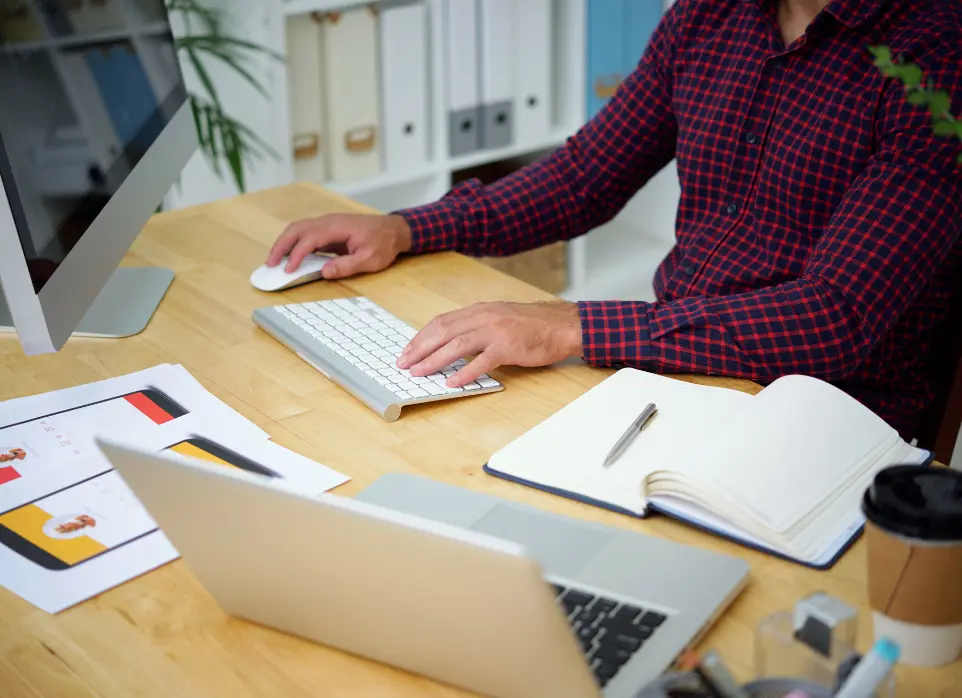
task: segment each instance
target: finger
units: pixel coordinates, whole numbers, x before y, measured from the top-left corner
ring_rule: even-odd
[[[487,348],[487,343],[484,336],[484,331],[476,330],[458,335],[425,358],[412,366],[410,370],[412,376],[423,377],[437,372],[461,358],[467,355],[480,352]]]
[[[331,280],[349,277],[366,270],[364,267],[367,261],[367,257],[360,253],[356,253],[338,257],[327,262],[324,266],[322,272],[323,278]]]
[[[495,354],[490,348],[480,354],[463,368],[447,378],[446,384],[450,387],[462,387],[467,384],[477,380],[481,375],[487,374],[500,366],[500,362],[495,358]]]
[[[285,269],[289,273],[295,271],[300,265],[305,257],[310,254],[316,249],[317,245],[312,236],[302,236],[291,249]]]
[[[402,352],[397,362],[398,368],[409,368],[429,355],[458,335],[469,331],[475,328],[476,324],[475,316],[477,312],[475,306],[466,308],[439,315],[415,335]]]
[[[289,253],[298,240],[300,232],[303,228],[297,224],[293,224],[286,229],[278,238],[275,242],[270,251],[266,262],[267,266],[274,267],[281,261],[283,257]]]

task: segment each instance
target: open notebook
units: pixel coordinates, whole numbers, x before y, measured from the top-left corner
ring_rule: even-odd
[[[818,379],[796,375],[780,378],[754,396],[733,390],[694,384],[634,369],[624,368],[492,456],[485,468],[487,473],[636,516],[656,511],[796,562],[819,568],[829,568],[862,530],[861,497],[877,471],[893,463],[926,464],[932,454],[909,445],[887,423],[842,391]],[[647,403],[655,402],[659,411],[625,452],[608,468],[602,467],[607,453]]]

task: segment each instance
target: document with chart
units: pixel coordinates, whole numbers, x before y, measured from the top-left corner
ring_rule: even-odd
[[[268,434],[211,395],[183,367],[165,365],[127,376],[44,395],[0,403],[0,447],[0,584],[43,610],[55,613],[177,558],[178,554],[147,512],[95,445],[95,437],[139,447],[163,451],[281,479],[301,491],[316,495],[346,482],[349,478],[269,441]]]

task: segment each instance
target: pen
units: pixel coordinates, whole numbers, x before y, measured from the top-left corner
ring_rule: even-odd
[[[607,456],[604,463],[604,467],[610,466],[623,452],[634,439],[644,428],[657,411],[655,403],[649,403],[641,413],[632,423],[611,450]]]

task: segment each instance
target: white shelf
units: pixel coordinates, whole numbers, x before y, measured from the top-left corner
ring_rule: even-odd
[[[10,54],[32,52],[40,50],[82,47],[86,45],[108,43],[141,36],[150,36],[163,35],[169,31],[169,25],[164,22],[157,22],[133,27],[124,27],[88,34],[73,35],[62,37],[57,37],[36,41],[8,44],[0,48],[0,53]]]
[[[527,154],[533,153],[543,150],[556,148],[563,144],[575,129],[557,129],[540,141],[518,144],[496,149],[485,149],[461,156],[447,159],[447,165],[450,170],[455,171],[501,161]]]
[[[364,195],[373,191],[426,180],[440,175],[442,171],[439,165],[410,172],[386,172],[374,177],[362,180],[341,182],[333,181],[323,181],[317,183],[324,187],[348,197],[355,197]]]
[[[347,9],[356,6],[370,4],[377,0],[283,0],[281,4],[283,16],[291,16],[305,14],[315,12],[327,12]]]

